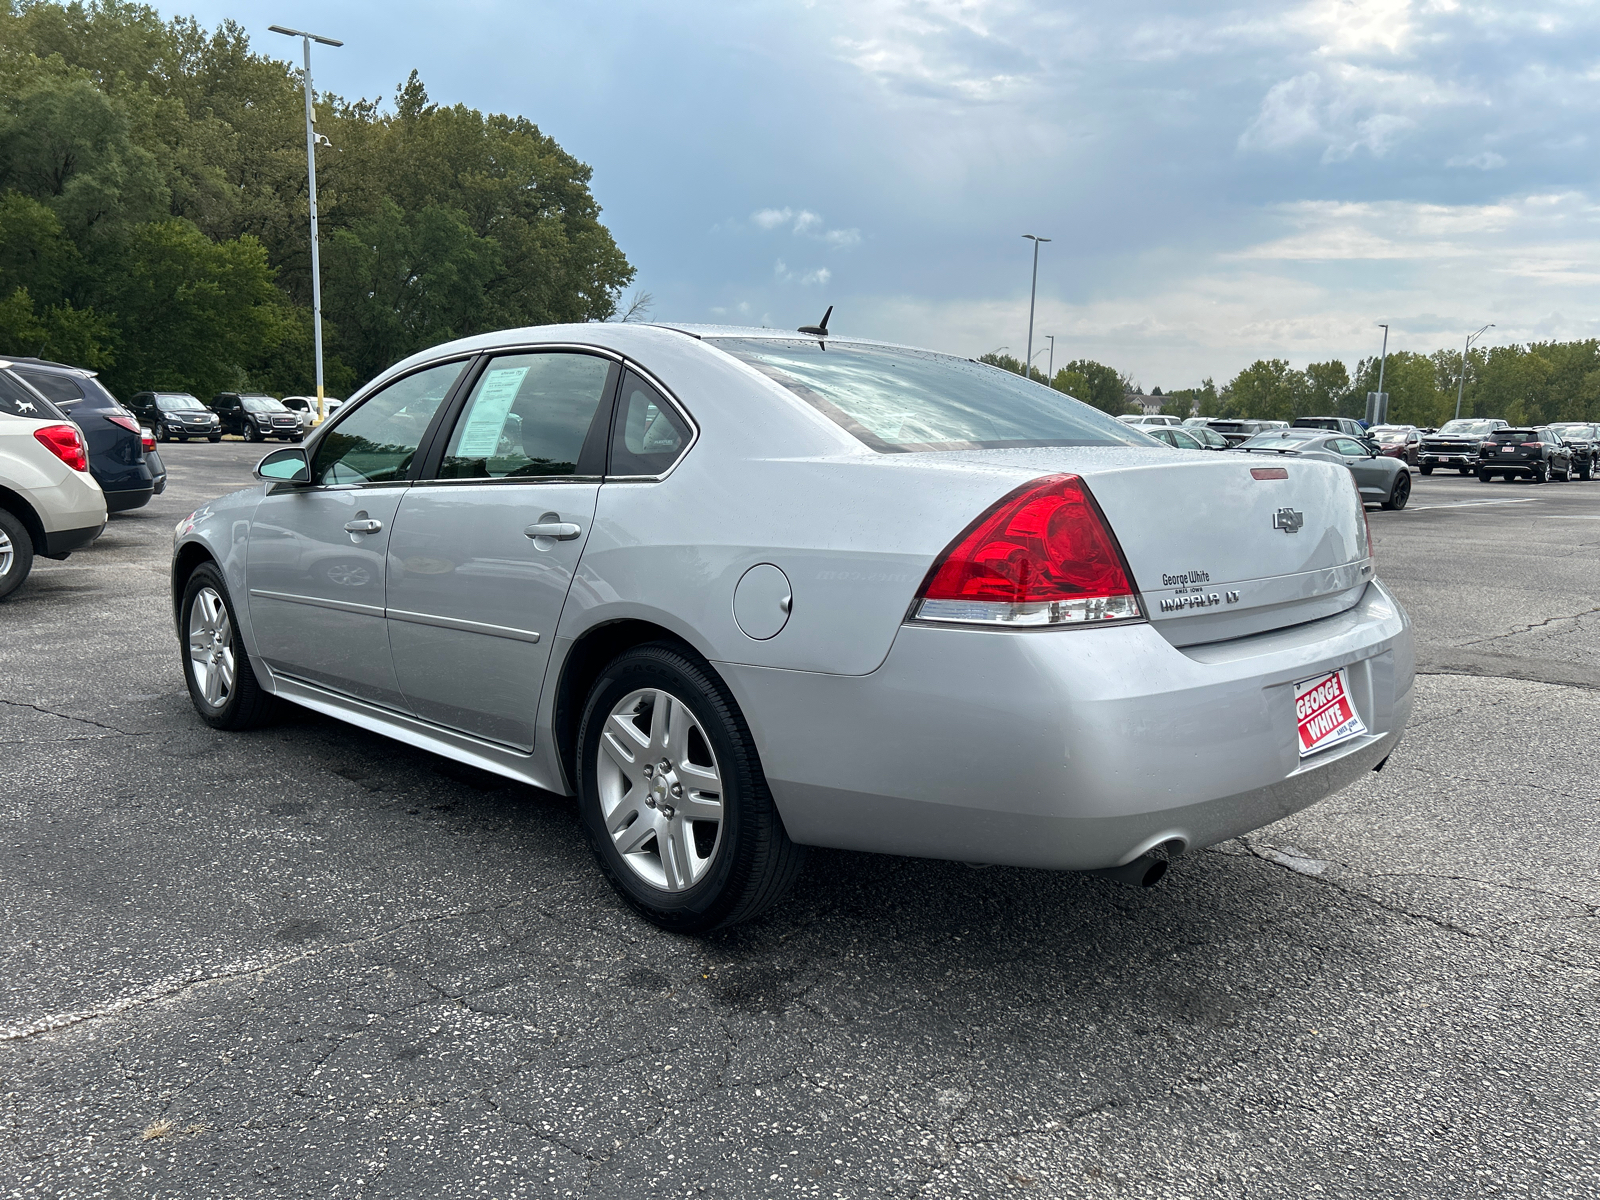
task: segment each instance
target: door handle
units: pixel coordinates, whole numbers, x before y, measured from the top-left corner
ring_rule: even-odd
[[[523,532],[528,538],[547,537],[562,541],[576,539],[581,532],[581,526],[570,522],[541,522],[527,526]]]
[[[381,531],[383,524],[381,520],[369,518],[367,519],[354,520],[345,524],[343,528],[348,532],[353,534],[358,533],[369,534]]]

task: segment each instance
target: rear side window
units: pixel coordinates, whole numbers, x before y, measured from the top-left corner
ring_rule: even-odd
[[[692,431],[687,423],[656,389],[632,371],[625,374],[613,424],[608,474],[615,476],[657,476],[665,474],[690,443]]]
[[[63,414],[47,400],[36,394],[15,379],[10,378],[6,372],[0,370],[0,413],[36,419],[64,420]]]
[[[502,356],[492,360],[477,381],[451,435],[438,471],[440,479],[571,476],[577,473],[583,449],[604,400],[609,396],[613,363],[593,355],[564,352],[545,352]]]
[[[1142,432],[1064,394],[993,367],[931,352],[847,343],[773,339],[708,339],[711,344],[738,358],[807,401],[875,451],[896,452],[1039,446],[1150,445]]]
[[[59,404],[70,404],[83,400],[86,394],[77,381],[69,376],[23,368],[13,368],[19,376],[53,402]]]

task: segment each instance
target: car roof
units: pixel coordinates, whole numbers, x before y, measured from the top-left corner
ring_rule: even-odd
[[[49,370],[58,371],[87,378],[95,378],[98,372],[91,370],[29,356],[15,356],[5,359],[0,365],[20,365],[45,368]]]

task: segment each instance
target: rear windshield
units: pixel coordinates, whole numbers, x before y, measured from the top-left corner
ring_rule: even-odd
[[[1508,429],[1494,430],[1491,436],[1495,442],[1501,442],[1518,443],[1526,441],[1536,441],[1541,439],[1538,430],[1526,429],[1522,430]]]
[[[241,396],[241,402],[246,411],[257,412],[265,412],[288,411],[277,399],[267,396]]]
[[[1000,369],[941,354],[905,349],[808,340],[719,338],[707,340],[806,400],[875,451],[896,452],[1043,446],[1152,445],[1147,434],[1073,398]]]
[[[1302,443],[1309,440],[1324,436],[1328,431],[1318,428],[1291,428],[1267,430],[1245,440],[1241,445],[1248,447],[1265,446],[1277,446]]]
[[[184,394],[168,395],[156,395],[156,405],[161,411],[172,412],[205,409],[197,398]]]

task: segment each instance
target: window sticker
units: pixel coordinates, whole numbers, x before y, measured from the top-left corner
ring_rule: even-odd
[[[526,366],[490,368],[479,386],[458,441],[455,456],[461,458],[493,458],[497,453],[502,432],[512,405],[530,368]]]

